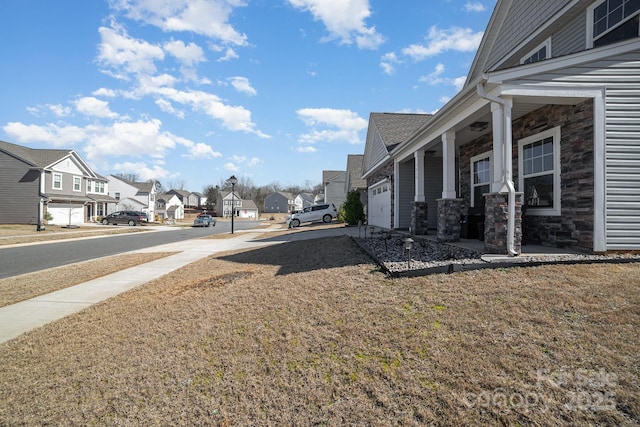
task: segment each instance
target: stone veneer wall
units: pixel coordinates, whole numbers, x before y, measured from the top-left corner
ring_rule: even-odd
[[[416,235],[428,235],[428,201],[421,202],[413,201],[411,204],[411,234]]]
[[[445,242],[455,242],[460,240],[460,234],[461,230],[460,217],[461,208],[463,201],[462,199],[438,199],[438,214],[437,237],[438,241]]]
[[[594,188],[594,147],[593,124],[593,101],[589,100],[576,105],[551,105],[540,108],[515,121],[513,125],[514,157],[515,166],[517,166],[517,140],[561,125],[561,174],[560,178],[561,204],[561,216],[536,216],[524,213],[524,241],[557,247],[566,247],[586,252],[593,252]],[[514,167],[514,182],[518,185],[517,167]]]
[[[508,193],[488,193],[485,198],[485,216],[484,247],[486,253],[507,254],[507,241],[508,199]],[[522,202],[522,193],[516,193],[514,231],[514,250],[519,254],[521,253],[522,231],[522,218],[521,214]]]
[[[534,216],[525,212],[523,216],[523,243],[534,243],[557,247],[565,246],[577,250],[588,252],[593,251],[594,182],[593,102],[589,100],[576,105],[552,105],[544,106],[514,121],[512,129],[513,153],[513,180],[518,190],[518,140],[539,133],[557,126],[561,126],[561,216]],[[492,135],[488,134],[460,147],[460,195],[464,202],[461,212],[465,214],[470,203],[471,186],[470,179],[470,159],[475,156],[492,150]]]
[[[395,180],[393,163],[390,163],[375,174],[367,179],[367,187],[368,187],[387,178],[387,177],[391,177],[390,183],[391,199],[391,208],[390,206],[391,214],[391,223],[387,226],[390,230],[394,229],[393,224],[395,212],[394,213],[395,205],[395,189],[394,184]]]

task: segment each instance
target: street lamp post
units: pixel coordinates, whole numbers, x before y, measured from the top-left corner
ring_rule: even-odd
[[[228,181],[232,186],[232,195],[231,216],[231,234],[234,234],[234,212],[235,198],[234,200],[235,195],[234,190],[236,182],[237,184],[237,179],[233,174],[228,180]]]

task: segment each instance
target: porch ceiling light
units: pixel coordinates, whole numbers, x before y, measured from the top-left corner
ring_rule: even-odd
[[[473,131],[478,132],[486,130],[488,127],[488,122],[482,122],[478,121],[473,123],[470,125],[470,130]]]

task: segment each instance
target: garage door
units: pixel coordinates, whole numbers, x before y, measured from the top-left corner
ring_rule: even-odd
[[[84,206],[73,205],[55,204],[50,203],[47,207],[47,212],[52,215],[52,219],[48,221],[49,224],[60,225],[69,225],[67,224],[78,225],[84,223]]]
[[[380,227],[387,229],[391,229],[391,184],[385,181],[374,185],[369,188],[368,201],[368,224]]]

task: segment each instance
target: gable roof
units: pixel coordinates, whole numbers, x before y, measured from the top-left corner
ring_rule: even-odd
[[[337,176],[341,174],[345,173],[345,171],[327,170],[323,170],[322,174],[323,176],[322,177],[323,183],[327,183]]]
[[[0,141],[0,150],[4,151],[36,167],[44,168],[72,154],[74,150],[56,149],[34,149],[3,141]]]
[[[375,126],[376,130],[381,137],[382,141],[389,151],[394,147],[404,141],[414,132],[428,121],[433,116],[430,114],[417,114],[395,113],[370,113],[370,120]]]
[[[245,199],[241,200],[241,207],[235,209],[243,209],[258,210],[257,206],[253,200],[243,200]]]
[[[367,187],[367,183],[365,179],[362,178],[363,172],[363,161],[364,155],[359,155],[349,154],[347,161],[347,170],[346,191],[350,191],[354,189],[365,188]]]

